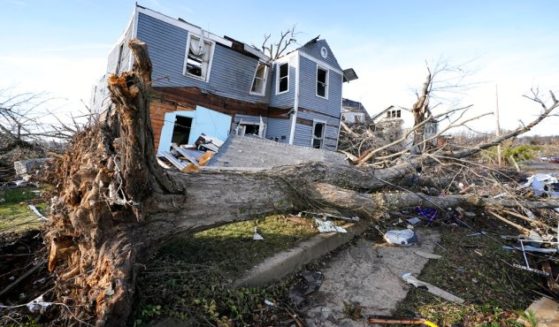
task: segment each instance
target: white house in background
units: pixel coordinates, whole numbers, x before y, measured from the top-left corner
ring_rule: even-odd
[[[371,119],[375,124],[379,126],[383,125],[400,126],[402,135],[406,133],[412,129],[414,124],[414,118],[412,112],[407,109],[392,105],[372,116]],[[432,139],[432,144],[436,144],[437,140],[434,136],[438,133],[438,122],[433,119],[425,124],[424,133],[424,139]],[[405,144],[410,146],[413,142],[413,133],[411,133],[405,143]]]

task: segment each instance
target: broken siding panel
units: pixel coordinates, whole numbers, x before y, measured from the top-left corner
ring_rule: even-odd
[[[266,138],[269,139],[276,140],[282,143],[288,143],[289,139],[291,124],[291,120],[289,119],[269,118],[267,122]]]
[[[300,48],[299,51],[303,52],[317,59],[318,60],[323,61],[335,68],[342,70],[341,66],[340,66],[332,52],[329,46],[325,40],[318,40],[317,42],[309,44]],[[324,46],[327,50],[327,57],[325,60],[321,55],[321,48]]]
[[[316,95],[317,73],[317,63],[304,57],[300,57],[300,94],[299,107],[318,111],[336,117],[340,117],[341,111],[342,85],[342,76],[334,71],[329,70],[328,77],[328,99]]]
[[[154,86],[163,87],[197,87],[219,95],[250,102],[266,102],[266,96],[256,96],[249,93],[251,88],[254,75],[257,65],[258,59],[244,55],[222,45],[215,43],[211,66],[209,73],[209,82],[202,81],[183,75],[186,52],[186,45],[189,32],[181,28],[140,13],[138,19],[138,38],[147,43],[153,66],[153,74]],[[266,91],[269,92],[269,86]]]

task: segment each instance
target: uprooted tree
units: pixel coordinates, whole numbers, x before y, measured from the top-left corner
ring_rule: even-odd
[[[417,193],[381,191],[387,184],[397,185],[416,173],[418,166],[436,164],[443,158],[464,158],[530,129],[559,105],[555,98],[536,120],[489,143],[452,153],[444,153],[416,156],[384,170],[365,166],[333,166],[323,163],[312,163],[258,171],[214,170],[190,174],[162,169],[156,162],[148,109],[151,80],[151,65],[145,44],[133,39],[129,44],[135,57],[133,71],[111,76],[108,82],[114,107],[103,120],[75,137],[66,154],[59,159],[56,173],[59,179],[58,195],[53,201],[53,208],[45,236],[49,249],[48,269],[56,275],[55,297],[63,304],[62,317],[69,324],[89,323],[98,326],[113,326],[124,325],[130,313],[134,292],[136,271],[144,254],[157,248],[159,244],[179,233],[191,232],[234,221],[250,219],[264,214],[318,208],[360,216],[364,219],[376,219],[379,212],[416,205],[450,207],[462,204],[516,206],[516,201],[477,198],[472,196],[429,196]],[[525,207],[559,206],[550,202],[524,202]]]

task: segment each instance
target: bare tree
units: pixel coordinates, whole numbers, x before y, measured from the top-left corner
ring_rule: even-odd
[[[88,107],[84,105],[85,109],[76,114],[71,113],[64,117],[60,114],[54,112],[49,107],[53,105],[55,99],[49,96],[45,93],[15,93],[11,90],[3,88],[0,92],[0,137],[11,142],[40,141],[47,139],[69,140],[77,133],[81,131],[86,125],[95,123],[98,115],[92,112]]]
[[[261,46],[262,51],[269,56],[271,60],[277,59],[283,56],[289,48],[292,45],[297,43],[295,26],[293,26],[289,29],[281,32],[278,41],[276,42],[270,40],[272,36],[271,34],[267,34],[264,36],[264,40]]]

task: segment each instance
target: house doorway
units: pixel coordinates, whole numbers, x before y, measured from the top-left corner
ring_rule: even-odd
[[[178,145],[188,144],[189,139],[191,131],[192,123],[192,118],[176,115],[176,117],[173,129],[172,139],[171,143],[174,143]]]

